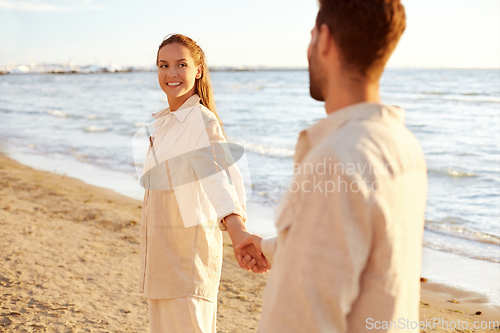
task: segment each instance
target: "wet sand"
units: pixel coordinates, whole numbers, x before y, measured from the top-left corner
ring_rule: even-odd
[[[30,168],[0,154],[0,306],[0,332],[149,332],[146,301],[137,290],[139,267],[139,225],[141,216],[142,202],[122,195],[110,190],[90,185],[76,179]],[[225,233],[224,260],[218,303],[218,332],[255,332],[258,323],[267,274],[257,275],[239,268],[233,254],[229,239]],[[446,286],[422,282],[421,319],[438,318],[449,322],[468,321],[469,330],[444,329],[439,325],[424,332],[490,332],[494,330],[472,328],[474,321],[500,320],[500,308],[486,305],[487,300],[481,295],[457,291]]]

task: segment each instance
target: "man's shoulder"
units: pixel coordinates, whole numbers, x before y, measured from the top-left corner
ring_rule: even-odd
[[[373,120],[364,120],[360,121],[351,121],[324,137],[308,154],[311,159],[326,158],[340,164],[354,166],[360,170],[371,170],[390,167],[391,171],[399,173],[412,169],[426,170],[425,159],[422,148],[415,136],[403,124],[399,125],[389,124]]]

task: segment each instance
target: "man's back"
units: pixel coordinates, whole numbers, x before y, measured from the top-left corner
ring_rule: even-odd
[[[404,109],[373,103],[360,103],[334,112],[327,117],[301,133],[296,149],[296,173],[288,191],[280,205],[276,224],[278,228],[278,245],[265,296],[259,332],[356,332],[378,328],[409,329],[412,321],[418,322],[419,284],[425,206],[427,191],[427,181],[425,160],[420,145],[404,125]]]

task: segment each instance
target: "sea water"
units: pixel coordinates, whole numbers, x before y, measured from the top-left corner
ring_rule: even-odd
[[[424,241],[424,246],[430,249],[494,263],[500,262],[500,69],[386,69],[381,82],[381,96],[384,103],[397,105],[406,109],[405,124],[418,139],[423,148],[427,163],[429,184]],[[47,158],[71,175],[70,168],[77,168],[74,163],[88,166],[88,180],[98,170],[136,179],[131,138],[142,127],[154,120],[151,114],[168,106],[165,95],[158,86],[155,72],[140,73],[67,74],[63,75],[44,74],[8,75],[0,76],[0,140],[14,148],[26,162]],[[216,105],[229,140],[245,147],[252,180],[251,203],[273,207],[279,202],[291,179],[294,148],[300,131],[326,115],[323,104],[312,99],[309,94],[308,71],[224,71],[211,73]],[[142,200],[138,180],[136,188],[121,191]],[[94,178],[94,185],[109,186],[110,176]]]

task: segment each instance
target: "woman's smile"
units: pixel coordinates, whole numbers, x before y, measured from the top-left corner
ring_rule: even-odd
[[[166,83],[167,85],[168,86],[173,88],[178,87],[182,84],[182,82],[176,81],[171,81]]]

